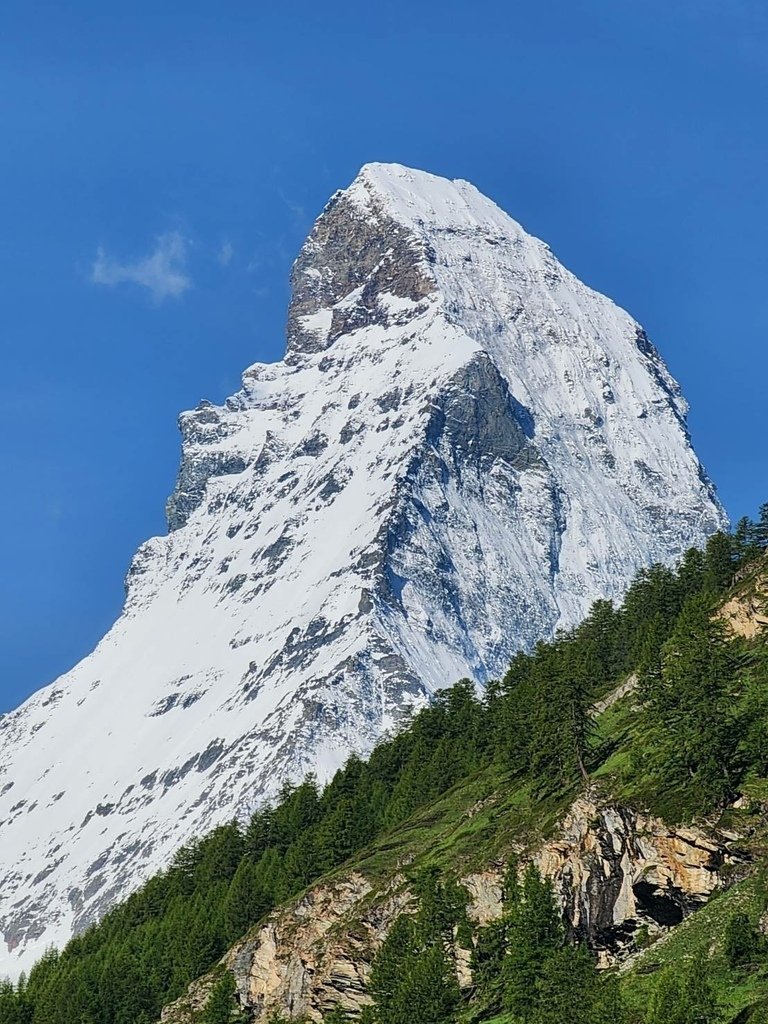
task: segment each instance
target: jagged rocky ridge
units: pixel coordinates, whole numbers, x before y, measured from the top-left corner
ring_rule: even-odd
[[[681,392],[641,328],[629,315],[576,280],[547,249],[471,186],[393,165],[369,165],[323,211],[294,265],[286,357],[281,363],[249,367],[241,390],[220,407],[205,403],[181,417],[184,458],[168,506],[169,534],[143,544],[129,568],[125,612],[90,657],[0,721],[0,924],[5,942],[0,971],[15,974],[49,946],[82,929],[167,861],[180,843],[234,814],[246,814],[285,780],[314,770],[325,779],[352,749],[363,752],[433,690],[468,674],[481,683],[502,670],[513,651],[578,620],[597,596],[619,597],[639,565],[673,559],[723,524],[724,514],[689,442]]]

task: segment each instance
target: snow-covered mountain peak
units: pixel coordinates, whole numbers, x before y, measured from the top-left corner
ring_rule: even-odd
[[[234,814],[246,814],[284,781],[314,769],[324,779],[354,750],[364,753],[414,705],[464,675],[483,683],[503,670],[512,652],[579,620],[596,597],[619,597],[639,565],[673,559],[724,523],[724,515],[689,441],[681,392],[639,325],[624,311],[574,278],[547,249],[471,186],[390,164],[370,164],[326,206],[294,263],[285,360],[247,368],[240,391],[220,406],[205,402],[181,416],[182,461],[168,510],[169,534],[144,543],[130,565],[124,613],[90,657],[0,721],[0,921],[7,949],[0,967],[14,974],[47,946],[84,927],[169,859],[180,843]]]
[[[382,208],[393,219],[413,229],[430,231],[486,229],[512,235],[522,235],[522,228],[494,203],[470,183],[461,179],[451,180],[393,163],[370,163],[364,165],[352,185],[343,193],[362,208],[374,213],[377,207]]]
[[[371,163],[364,166],[352,184],[331,199],[301,251],[292,274],[293,298],[289,319],[288,361],[330,345],[352,322],[351,309],[371,308],[374,296],[388,313],[396,310],[402,318],[408,314],[408,301],[418,307],[410,312],[423,312],[424,300],[445,308],[445,295],[441,292],[440,251],[456,247],[450,244],[471,233],[495,246],[502,240],[510,245],[516,260],[520,259],[519,245],[524,241],[533,252],[548,252],[546,246],[525,234],[522,228],[468,182],[448,180],[396,164]],[[355,254],[350,266],[350,252]]]

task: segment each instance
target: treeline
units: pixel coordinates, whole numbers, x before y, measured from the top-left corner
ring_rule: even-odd
[[[746,660],[712,620],[711,611],[738,572],[768,547],[768,506],[763,507],[759,523],[741,522],[733,535],[715,534],[703,551],[689,550],[676,571],[656,565],[639,573],[620,608],[600,600],[580,627],[513,659],[505,678],[489,686],[482,699],[466,679],[441,693],[400,734],[378,746],[366,762],[352,756],[321,793],[313,780],[284,789],[276,805],[256,813],[248,823],[224,825],[178,853],[171,865],[60,952],[48,952],[18,986],[0,985],[0,1024],[153,1024],[163,1005],[181,995],[190,981],[211,968],[233,942],[270,910],[358,852],[465,778],[493,764],[544,791],[577,786],[607,753],[593,739],[593,703],[623,677],[639,668],[645,702],[642,717],[651,752],[645,772],[650,799],[661,793],[679,815],[703,810],[727,799],[747,770],[768,771],[768,675],[763,659],[753,652]]]

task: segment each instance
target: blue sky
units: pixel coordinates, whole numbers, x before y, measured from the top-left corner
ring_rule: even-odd
[[[765,3],[731,0],[625,3],[614,0],[350,2],[224,3],[22,3],[6,0],[0,13],[0,187],[3,239],[0,255],[0,328],[4,408],[0,463],[3,499],[0,503],[0,710],[7,709],[86,655],[120,611],[123,574],[138,543],[164,529],[163,508],[178,462],[177,413],[204,397],[217,402],[236,389],[244,366],[282,355],[288,269],[298,247],[327,198],[369,160],[391,160],[470,180],[541,238],[585,281],[615,298],[643,322],[687,392],[694,440],[732,517],[753,512],[768,495],[764,391],[768,377],[766,288],[768,19]]]

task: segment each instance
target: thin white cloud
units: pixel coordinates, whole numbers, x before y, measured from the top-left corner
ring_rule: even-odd
[[[180,298],[193,284],[186,271],[188,242],[179,232],[168,232],[157,237],[154,248],[150,254],[135,261],[122,262],[110,256],[100,247],[92,267],[91,278],[92,283],[112,287],[126,283],[136,284],[148,289],[157,303],[169,297]]]
[[[281,200],[297,221],[302,222],[306,219],[306,212],[304,206],[290,197],[279,187],[277,192]]]
[[[217,262],[223,267],[227,267],[230,263],[234,254],[234,248],[231,242],[227,240],[225,240],[220,247],[216,256]]]

